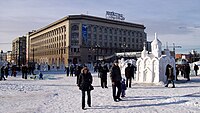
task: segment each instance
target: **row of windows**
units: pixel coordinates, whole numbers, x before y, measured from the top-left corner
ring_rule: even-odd
[[[66,33],[65,35],[66,29],[66,27],[64,26],[60,26],[62,27],[59,27],[55,29],[45,33],[36,37],[31,39],[31,43],[37,46],[38,45],[44,44],[45,42],[45,44],[48,43],[52,43],[58,41],[64,41],[66,38]]]
[[[140,37],[145,37],[145,33],[143,32],[131,30],[116,28],[108,27],[104,26],[92,25],[87,25],[87,30],[90,34],[90,32],[97,33],[97,32],[100,33],[112,34],[119,35],[129,36]],[[72,32],[75,31],[79,31],[79,25],[72,25]]]
[[[50,49],[57,48],[66,47],[66,43],[64,40],[63,42],[59,42],[51,44],[45,44],[43,43],[42,45],[38,45],[34,47],[35,50],[39,50]],[[39,44],[40,44],[40,43],[39,42]]]
[[[92,42],[89,42],[85,44],[88,45],[90,47],[91,46],[92,48],[93,45],[99,45],[101,47],[115,48],[125,48],[123,47],[127,48],[131,48],[138,49],[143,47],[143,44],[142,43],[138,44],[126,44],[124,47],[124,43],[116,43],[108,42],[110,43],[106,42],[103,42],[105,43],[100,42],[97,44],[97,42],[91,43]]]
[[[35,54],[35,56],[49,55],[62,54],[66,54],[66,49],[61,49],[63,50],[59,49],[57,50],[50,50],[42,51],[38,51],[36,50],[34,54]]]
[[[136,42],[136,43],[143,42],[143,38],[142,38],[138,39],[140,38],[128,37],[122,37],[118,36],[120,37],[116,36],[111,36],[103,35],[105,36],[99,35],[97,39],[97,36],[96,34],[94,34],[92,39],[91,37],[91,34],[88,34],[88,38],[86,39],[91,40],[98,40],[111,41],[111,42],[114,41],[122,41],[126,42],[126,41],[135,43],[134,42]]]

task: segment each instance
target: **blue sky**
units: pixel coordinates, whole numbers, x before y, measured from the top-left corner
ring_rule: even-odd
[[[180,45],[184,48],[195,46],[194,49],[200,49],[200,6],[200,0],[99,0],[37,0],[0,0],[0,42],[11,43],[16,37],[25,35],[28,32],[34,29],[38,29],[47,25],[55,21],[60,19],[65,16],[72,14],[87,14],[100,17],[105,17],[105,11],[112,11],[124,14],[126,19],[125,21],[142,24],[146,27],[145,31],[147,34],[147,38],[150,42],[154,37],[154,33],[157,32],[159,38],[165,46],[168,41],[169,46],[173,44]],[[0,49],[7,50],[11,50],[11,45],[4,45],[0,44]]]

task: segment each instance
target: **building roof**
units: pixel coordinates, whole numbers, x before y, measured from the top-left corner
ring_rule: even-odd
[[[29,35],[31,36],[35,34],[51,27],[64,21],[69,20],[77,20],[81,19],[93,21],[102,22],[112,24],[127,26],[132,27],[144,29],[147,28],[143,26],[145,25],[139,24],[138,24],[127,22],[115,20],[104,18],[92,16],[86,15],[80,14],[82,15],[70,15],[65,17],[50,24],[44,27],[39,29]]]

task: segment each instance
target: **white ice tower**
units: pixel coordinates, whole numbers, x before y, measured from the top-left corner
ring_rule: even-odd
[[[161,55],[162,47],[161,49],[162,45],[162,44],[160,40],[158,40],[157,35],[155,32],[155,38],[151,44],[152,52],[152,53],[155,57],[159,58]]]
[[[168,54],[164,55],[161,54],[162,50],[162,44],[160,40],[157,37],[156,32],[155,34],[155,38],[151,44],[152,52],[153,53],[148,54],[146,50],[145,44],[144,43],[144,48],[141,54],[141,58],[138,59],[136,63],[137,67],[137,69],[135,81],[141,83],[156,83],[165,82],[166,80],[166,78],[165,73],[167,64],[169,64],[173,67],[175,67],[175,61],[174,59],[170,54],[169,50],[167,48],[165,52],[166,53]],[[175,72],[175,68],[174,69],[174,74]]]

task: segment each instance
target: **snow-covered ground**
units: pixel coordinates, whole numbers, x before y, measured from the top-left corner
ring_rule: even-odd
[[[26,80],[22,79],[19,75],[15,78],[10,76],[6,81],[0,81],[0,113],[79,113],[83,112],[88,113],[200,113],[200,76],[192,76],[191,81],[187,82],[181,77],[179,77],[180,81],[176,82],[176,88],[167,88],[162,85],[145,84],[141,84],[133,83],[132,88],[128,88],[126,92],[126,96],[122,101],[118,102],[114,102],[112,96],[112,90],[110,80],[108,76],[108,89],[102,89],[100,86],[100,79],[98,78],[96,73],[92,73],[94,78],[93,84],[95,89],[91,92],[92,98],[92,107],[90,108],[86,106],[86,110],[81,110],[81,92],[78,88],[76,84],[76,77],[66,77],[65,72],[58,71],[60,72],[45,72],[44,76],[44,80],[40,80],[36,79],[34,80],[30,78]]]

